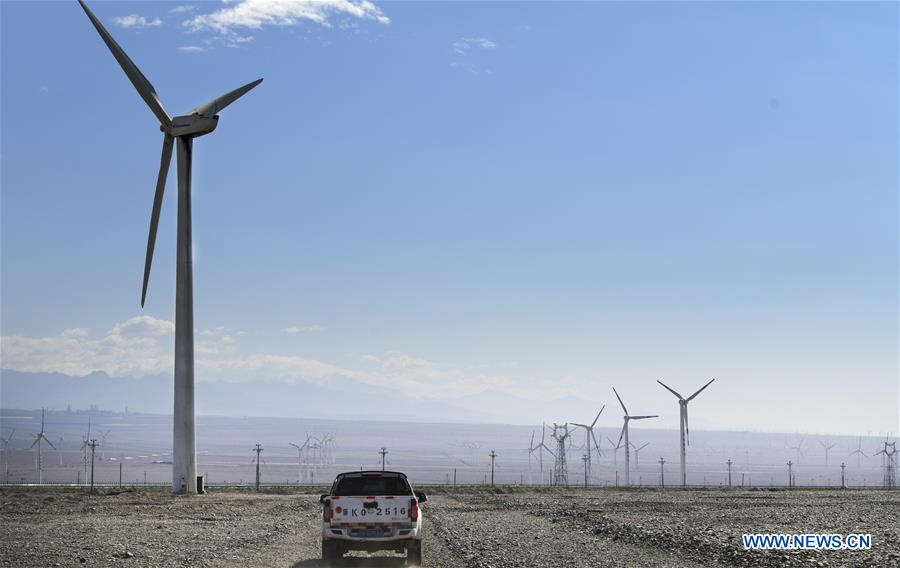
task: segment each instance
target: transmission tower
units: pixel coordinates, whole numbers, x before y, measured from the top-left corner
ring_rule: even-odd
[[[570,434],[567,423],[561,426],[554,423],[552,437],[557,441],[557,449],[555,458],[554,473],[552,483],[555,486],[563,486],[568,487],[568,471],[566,457],[566,453],[567,449],[566,444]]]
[[[876,453],[875,455],[883,454],[884,466],[884,470],[883,487],[887,489],[892,489],[897,487],[897,457],[896,442],[890,442],[884,441],[884,449]]]
[[[255,489],[259,492],[260,484],[260,454],[263,450],[260,443],[257,443],[255,449],[250,450],[256,452],[256,460],[255,483]]]

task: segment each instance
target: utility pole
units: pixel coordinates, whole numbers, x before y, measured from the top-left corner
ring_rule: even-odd
[[[379,454],[381,455],[382,467],[382,471],[385,471],[385,458],[387,453],[389,453],[386,449],[386,447],[381,447]]]
[[[263,450],[260,443],[256,443],[256,448],[251,451],[255,451],[257,455],[256,460],[256,464],[255,487],[258,492],[259,491],[260,485],[260,454]]]
[[[732,485],[732,476],[731,472],[732,460],[729,458],[726,463],[728,467],[728,486],[731,487]]]
[[[145,487],[147,484],[147,473],[145,470],[143,473],[143,483]]]
[[[665,487],[664,482],[664,465],[665,461],[662,457],[659,459],[660,467],[660,486],[664,488]]]
[[[494,462],[497,455],[493,449],[489,455],[491,459],[491,486],[494,487]]]
[[[91,450],[91,458],[90,481],[90,490],[92,494],[94,491],[94,462],[95,450],[98,445],[96,439],[90,439],[89,446]]]
[[[458,469],[454,468],[453,473],[453,486],[456,487],[457,483],[457,470]]]
[[[789,472],[789,488],[793,488],[793,482],[792,467],[793,463],[789,460],[787,463],[788,468]]]
[[[581,457],[584,464],[584,486],[587,487],[588,485],[588,468],[589,458],[587,454],[586,454]]]
[[[840,467],[842,472],[841,477],[841,489],[846,489],[845,480],[845,470],[846,466],[844,462],[842,462]]]
[[[119,486],[121,489],[122,485],[122,479],[123,465],[120,461],[119,466]]]

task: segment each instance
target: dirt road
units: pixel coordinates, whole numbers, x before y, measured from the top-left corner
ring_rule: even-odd
[[[506,489],[499,493],[478,490],[449,494],[437,488],[426,505],[425,565],[437,568],[558,567],[841,566],[900,566],[900,492],[867,491],[851,492],[803,491],[788,492],[718,491],[546,491]],[[162,490],[139,490],[90,495],[74,490],[0,489],[0,567],[76,566],[323,567],[320,558],[319,505],[313,494],[218,491],[196,498],[173,498]],[[739,545],[741,532],[869,532],[875,541],[871,551],[797,552],[748,552]],[[389,554],[372,557],[354,552],[339,565],[343,567],[405,567],[404,558]]]

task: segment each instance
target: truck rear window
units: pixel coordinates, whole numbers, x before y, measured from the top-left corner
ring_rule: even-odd
[[[352,477],[344,477],[338,481],[332,493],[339,496],[403,496],[412,494],[410,487],[403,478],[395,476],[356,476]]]

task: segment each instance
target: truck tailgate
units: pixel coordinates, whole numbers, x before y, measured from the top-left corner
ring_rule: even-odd
[[[332,524],[367,524],[406,523],[410,522],[409,509],[412,496],[375,496],[361,497],[331,496],[333,512]]]

